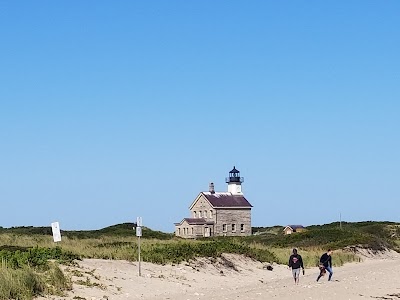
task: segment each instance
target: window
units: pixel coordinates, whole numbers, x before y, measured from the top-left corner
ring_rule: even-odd
[[[212,218],[213,213],[211,209],[209,212],[209,217]]]
[[[240,227],[242,233],[244,230],[244,224],[241,224]]]
[[[181,229],[179,227],[178,229],[178,235],[182,234],[181,233]]]
[[[193,226],[191,229],[191,233],[193,236],[194,231]]]
[[[232,232],[236,232],[236,224],[232,224]]]
[[[226,232],[227,230],[227,225],[225,224],[223,224],[223,231]]]
[[[206,218],[207,218],[207,213],[206,209],[203,213],[203,217]]]
[[[193,211],[193,217],[196,218],[196,211]]]

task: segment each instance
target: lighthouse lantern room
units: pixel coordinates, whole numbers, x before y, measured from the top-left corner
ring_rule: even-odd
[[[243,177],[240,177],[240,170],[239,172],[235,167],[235,165],[232,170],[229,173],[229,177],[226,178],[226,183],[228,183],[228,192],[232,193],[232,195],[242,195],[242,191],[241,184],[244,180]]]

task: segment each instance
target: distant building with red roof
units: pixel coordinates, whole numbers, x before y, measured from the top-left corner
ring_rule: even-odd
[[[228,192],[215,192],[213,183],[210,183],[210,187],[208,192],[200,192],[192,203],[189,208],[191,214],[191,218],[185,218],[179,223],[175,223],[175,235],[184,238],[192,238],[218,236],[246,236],[251,235],[251,210],[252,206],[244,196],[242,190],[243,177],[240,177],[240,172],[234,167],[229,173],[229,177],[225,178],[228,185]]]

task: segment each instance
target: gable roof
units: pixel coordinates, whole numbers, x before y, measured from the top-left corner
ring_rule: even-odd
[[[228,192],[217,192],[213,193],[209,192],[202,192],[201,194],[205,197],[214,208],[233,207],[246,207],[251,208],[252,206],[248,201],[243,195],[233,195],[232,193]]]
[[[304,226],[300,225],[287,225],[284,229],[284,230],[289,227],[293,230],[300,229],[300,228],[304,228]]]

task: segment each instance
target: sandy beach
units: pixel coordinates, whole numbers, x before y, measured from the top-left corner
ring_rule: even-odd
[[[141,276],[138,275],[138,263],[94,259],[79,261],[79,267],[66,267],[65,272],[71,275],[74,283],[73,288],[65,298],[51,296],[50,299],[91,299],[145,299],[150,300],[163,299],[186,300],[209,299],[247,299],[251,300],[272,299],[319,299],[323,300],[338,299],[400,299],[400,256],[394,252],[372,258],[364,257],[363,262],[347,264],[341,267],[334,268],[334,274],[333,281],[328,282],[326,277],[322,278],[320,283],[315,282],[318,272],[317,268],[306,269],[306,274],[300,278],[300,284],[295,286],[292,279],[290,270],[284,265],[273,265],[273,271],[265,270],[265,264],[237,255],[225,255],[218,260],[200,259],[189,264],[169,265],[157,265],[149,263],[141,263]]]

